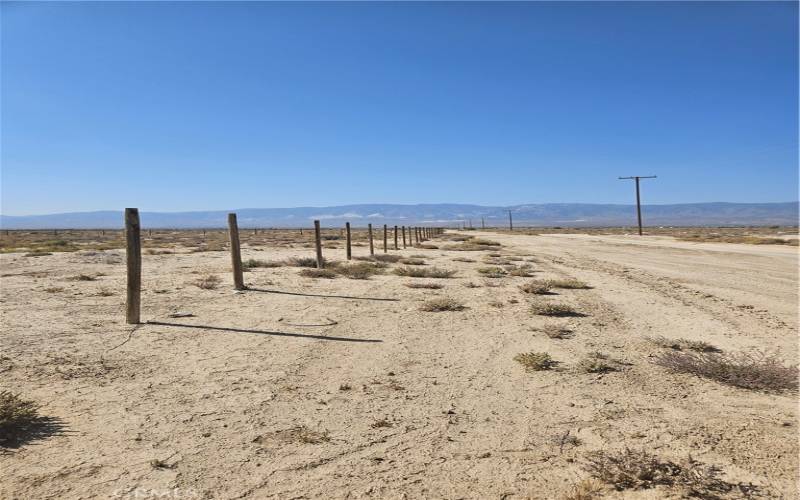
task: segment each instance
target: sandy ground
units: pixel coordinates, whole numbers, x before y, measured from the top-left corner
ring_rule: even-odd
[[[65,253],[33,258],[11,253],[1,256],[0,385],[40,403],[51,424],[40,436],[0,455],[0,498],[558,498],[586,475],[582,464],[587,451],[628,447],[671,459],[688,456],[720,467],[730,480],[751,482],[769,489],[771,498],[798,498],[797,394],[763,394],[666,371],[650,362],[659,351],[646,337],[703,339],[725,350],[776,349],[790,362],[797,363],[798,248],[681,242],[659,237],[558,235],[554,236],[485,235],[504,244],[501,253],[533,260],[537,278],[574,277],[590,283],[591,290],[562,290],[546,300],[572,304],[585,316],[553,320],[529,314],[530,297],[517,288],[529,278],[483,279],[476,272],[484,253],[410,249],[398,253],[426,255],[426,263],[459,271],[441,290],[409,289],[403,283],[432,281],[385,274],[366,280],[300,278],[296,268],[255,269],[244,276],[253,291],[233,293],[225,252],[144,255],[143,319],[171,324],[147,324],[134,329],[124,324],[124,265],[121,251]],[[623,370],[605,375],[576,372],[574,365],[592,351],[602,351],[625,365]],[[544,350],[560,363],[556,370],[528,373],[512,359],[517,353]],[[453,297],[468,306],[464,311],[428,313],[417,310],[423,300],[437,296]],[[244,258],[275,259],[310,254],[307,249],[244,248]],[[534,329],[553,321],[575,330],[572,339],[551,339]],[[610,498],[666,498],[671,492],[659,489],[636,492],[607,492]],[[210,272],[224,279],[218,290],[202,290],[191,283]],[[69,280],[77,274],[99,275],[95,282]],[[195,317],[169,318],[174,312],[190,312]],[[477,259],[475,263],[453,262],[454,257]],[[342,249],[325,251],[332,258],[341,257]],[[565,434],[579,439],[564,443]]]

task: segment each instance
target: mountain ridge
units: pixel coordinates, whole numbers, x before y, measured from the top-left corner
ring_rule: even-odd
[[[357,227],[364,226],[368,223],[397,225],[437,225],[454,227],[463,221],[472,220],[473,227],[480,227],[482,217],[488,226],[506,226],[510,209],[516,226],[546,226],[585,227],[631,225],[636,225],[635,204],[552,203],[503,206],[486,206],[470,204],[440,203],[410,205],[396,204],[359,204],[316,207],[270,208],[243,208],[232,210],[191,211],[179,212],[141,212],[142,226],[153,228],[208,228],[225,226],[227,213],[236,211],[240,227],[307,227],[315,219],[320,220],[323,226],[340,225],[347,221]],[[724,225],[797,225],[800,203],[796,202],[742,203],[718,202],[648,205],[642,205],[644,224],[649,226],[664,225],[697,226]],[[123,227],[123,210],[106,210],[21,216],[0,215],[0,229],[110,229]]]

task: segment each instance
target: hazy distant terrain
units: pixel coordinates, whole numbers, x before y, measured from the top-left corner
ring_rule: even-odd
[[[433,204],[411,205],[387,204],[367,204],[326,207],[262,208],[183,212],[141,212],[142,226],[157,228],[187,228],[222,227],[226,225],[226,214],[230,211],[237,212],[240,227],[306,227],[315,219],[321,220],[324,225],[342,225],[346,220],[357,226],[376,224],[406,225],[429,223],[455,226],[458,222],[472,220],[473,227],[480,227],[482,217],[487,226],[507,225],[508,209],[512,211],[515,224],[519,226],[608,226],[631,225],[636,224],[635,205],[605,204],[529,204],[504,207],[457,204]],[[643,214],[646,225],[796,225],[798,220],[798,202],[772,203],[718,203],[643,205]],[[118,228],[122,226],[123,215],[121,211],[82,212],[27,216],[0,216],[0,226],[4,229],[97,228]]]

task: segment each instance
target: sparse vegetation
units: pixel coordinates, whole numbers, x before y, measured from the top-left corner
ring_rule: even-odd
[[[53,254],[51,252],[39,251],[35,251],[33,252],[29,252],[23,255],[26,257],[35,257],[48,256]]]
[[[39,406],[32,401],[21,399],[19,396],[8,391],[0,391],[0,446],[5,446],[12,442],[17,436],[28,431],[34,425],[38,422],[39,418],[38,412]]]
[[[316,258],[312,257],[294,257],[287,260],[286,263],[287,265],[295,267],[300,267],[317,268],[317,263]],[[323,265],[325,262],[323,258]]]
[[[194,284],[199,288],[209,290],[216,289],[221,282],[221,278],[215,275],[207,275],[197,280]]]
[[[713,345],[703,341],[684,339],[670,339],[663,337],[658,337],[649,339],[651,342],[659,347],[671,349],[679,351],[690,350],[700,352],[721,352],[721,350]]]
[[[531,305],[531,312],[536,315],[549,316],[576,316],[580,315],[571,305],[547,302],[536,302]]]
[[[409,288],[420,289],[439,289],[443,288],[443,285],[436,283],[406,283],[405,286]]]
[[[612,360],[606,355],[599,352],[593,352],[588,354],[585,358],[578,363],[577,368],[580,371],[586,373],[605,373],[618,371],[618,363]]]
[[[73,276],[69,278],[67,278],[71,281],[96,281],[96,277],[94,276],[84,274],[80,274],[80,275]]]
[[[389,421],[385,419],[380,419],[371,424],[372,429],[373,428],[386,428],[393,427],[393,424]]]
[[[548,337],[552,339],[565,339],[571,337],[573,332],[569,329],[565,327],[552,323],[548,323],[538,329]]]
[[[540,295],[549,294],[551,291],[551,287],[548,281],[544,281],[532,280],[520,286],[520,290],[526,293],[531,294],[536,294]]]
[[[549,354],[544,352],[530,352],[528,353],[521,353],[515,356],[513,359],[523,365],[526,371],[538,371],[549,370],[556,364]]]
[[[243,260],[242,265],[244,269],[259,268],[274,268],[284,266],[285,264],[284,262],[276,261],[269,261],[254,259],[248,259],[244,261]],[[316,265],[316,260],[313,264]]]
[[[425,312],[461,311],[466,307],[459,302],[451,298],[443,297],[438,298],[430,299],[422,304],[419,309]]]
[[[337,277],[337,273],[329,269],[316,269],[308,268],[306,269],[302,269],[299,273],[300,276],[309,278],[313,278],[332,279]]]
[[[649,489],[659,486],[674,488],[685,497],[712,499],[738,492],[741,496],[749,496],[758,489],[753,485],[733,484],[720,479],[721,471],[718,467],[706,465],[690,458],[678,463],[663,459],[644,451],[634,451],[627,448],[623,451],[612,452],[602,451],[591,453],[587,456],[586,470],[595,478],[619,491]]]
[[[686,373],[718,381],[724,384],[746,389],[771,392],[794,391],[798,390],[798,367],[784,364],[783,360],[778,357],[777,353],[767,353],[759,351],[736,353],[668,351],[656,357],[654,363],[677,373]]]
[[[477,272],[482,275],[486,278],[499,278],[503,277],[507,274],[505,270],[499,267],[483,267],[477,269]]]
[[[603,483],[596,479],[592,478],[587,478],[580,481],[573,486],[568,493],[563,496],[561,500],[593,500],[601,498],[603,491],[605,488]]]
[[[416,266],[425,265],[425,261],[421,259],[411,258],[405,258],[398,261],[401,263],[405,265],[414,265]]]
[[[378,263],[366,262],[358,262],[358,263],[338,265],[334,267],[335,272],[350,279],[365,280],[374,275],[380,274],[384,272],[383,269],[385,266],[378,265]]]
[[[510,276],[521,277],[529,277],[533,276],[530,269],[525,267],[516,267],[518,268],[510,269],[508,272]]]
[[[451,259],[451,260],[457,262],[472,263],[477,262],[473,259],[459,257],[456,257]]]
[[[555,279],[547,280],[547,282],[551,288],[570,289],[588,289],[592,287],[583,282],[576,279],[570,279]]]
[[[420,278],[438,278],[436,279],[451,278],[457,271],[443,269],[435,267],[425,268],[403,267],[399,267],[394,270],[394,273],[401,276]]]

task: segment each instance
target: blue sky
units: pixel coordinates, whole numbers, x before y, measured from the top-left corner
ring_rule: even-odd
[[[618,175],[659,175],[642,186],[645,203],[790,201],[798,199],[798,7],[796,3],[323,3],[2,3],[2,188],[1,213],[14,215],[136,207],[168,211],[254,207],[320,206],[353,203],[422,203],[455,202],[498,205],[554,202],[633,203],[633,185]]]

